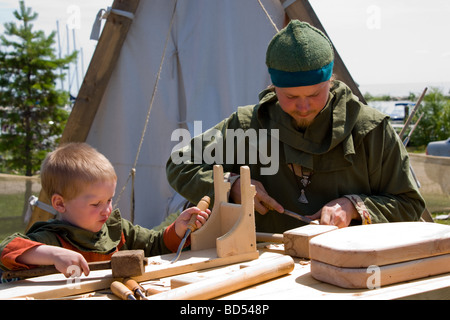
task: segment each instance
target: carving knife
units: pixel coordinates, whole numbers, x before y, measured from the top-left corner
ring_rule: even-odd
[[[283,213],[284,214],[285,214],[296,219],[309,224],[319,224],[319,222],[315,220],[312,220],[306,217],[294,212],[285,209]]]
[[[309,224],[319,224],[319,222],[315,220],[312,220],[306,217],[292,211],[285,209],[284,208],[284,212],[281,213],[284,214],[285,214],[296,219]],[[265,203],[263,203],[264,206],[270,210],[276,211],[275,209]]]
[[[186,240],[191,233],[197,229],[196,223],[197,215],[193,214],[190,219],[189,223],[188,224],[188,229],[187,229],[183,238],[178,248],[176,255],[174,259],[172,259],[170,263],[174,263],[178,260],[180,256]],[[197,206],[201,211],[205,211],[209,206],[210,202],[210,198],[208,196],[204,196],[199,202]]]

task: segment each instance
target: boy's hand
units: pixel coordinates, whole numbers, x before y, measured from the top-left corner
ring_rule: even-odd
[[[192,207],[183,211],[176,220],[175,223],[175,231],[177,235],[179,238],[183,238],[187,229],[188,225],[190,219],[193,214],[197,214],[196,226],[199,228],[207,221],[211,212],[208,208],[206,211],[202,211],[198,208],[196,207]]]
[[[87,276],[90,272],[88,263],[82,255],[74,251],[62,248],[58,249],[62,249],[54,258],[54,264],[57,270],[63,273],[66,277],[70,277],[75,269],[75,268],[79,268],[79,274],[76,276],[81,276],[81,273],[83,273]]]
[[[17,259],[18,262],[29,265],[54,265],[56,269],[62,273],[67,277],[70,277],[75,269],[73,268],[79,268],[81,276],[81,272],[87,276],[89,273],[89,265],[82,255],[74,251],[56,246],[46,245],[39,245],[41,246],[34,247],[21,254]]]

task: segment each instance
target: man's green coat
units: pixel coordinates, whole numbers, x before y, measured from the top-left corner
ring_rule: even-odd
[[[167,177],[173,188],[191,202],[197,203],[204,194],[213,197],[213,164],[222,164],[225,172],[239,174],[239,165],[249,165],[251,172],[251,178],[260,181],[268,193],[286,209],[305,215],[312,215],[330,201],[342,197],[347,197],[352,201],[361,216],[363,223],[373,223],[418,220],[425,207],[424,201],[411,174],[408,155],[400,139],[390,124],[387,116],[361,103],[342,82],[334,81],[327,104],[308,128],[303,133],[293,126],[291,117],[280,108],[275,91],[267,89],[260,94],[260,101],[258,105],[241,107],[229,117],[201,135],[193,138],[190,145],[173,153],[167,164]],[[302,223],[288,216],[271,211],[264,215],[255,214],[257,232],[280,232],[300,226]],[[259,141],[255,142],[253,138],[233,143],[233,148],[227,148],[227,138],[231,132],[236,135],[236,129],[241,129],[247,134],[250,129],[258,134]],[[312,171],[309,185],[304,189],[308,204],[298,203],[301,188],[300,177],[294,175],[291,163],[298,175],[301,167],[304,171]],[[264,138],[266,131],[273,139],[268,138],[268,149],[277,153],[277,157],[264,150],[265,142]],[[244,163],[238,161],[238,154],[243,152],[246,148]],[[250,157],[257,150],[265,156]],[[183,161],[177,165],[174,160],[181,155]],[[201,163],[193,157],[203,156]],[[219,159],[218,163],[212,163],[211,159]],[[263,168],[271,172],[265,175]],[[202,154],[198,155],[200,143]],[[231,149],[235,153],[230,157]],[[268,158],[273,161],[267,163]]]

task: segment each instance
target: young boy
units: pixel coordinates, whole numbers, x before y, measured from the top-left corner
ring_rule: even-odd
[[[112,211],[112,199],[115,193],[117,178],[114,168],[107,158],[86,143],[68,143],[48,154],[41,166],[41,182],[43,191],[49,196],[53,207],[59,213],[60,218],[34,224],[26,234],[15,233],[4,240],[0,245],[0,268],[6,270],[29,268],[39,265],[53,265],[68,278],[67,267],[76,265],[85,275],[89,274],[88,262],[110,260],[113,253],[119,250],[143,249],[146,256],[158,255],[175,252],[187,228],[187,225],[192,214],[198,214],[196,223],[199,228],[205,223],[210,213],[209,209],[204,212],[195,207],[189,208],[182,212],[175,222],[165,229],[158,232],[135,225],[121,217],[119,209]]]

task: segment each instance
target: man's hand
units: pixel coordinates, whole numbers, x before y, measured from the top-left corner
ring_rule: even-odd
[[[320,219],[320,224],[329,225],[334,225],[340,228],[347,227],[350,223],[352,219],[356,220],[360,220],[361,218],[353,204],[349,199],[342,197],[329,202],[320,210],[313,215],[307,217],[313,220]]]
[[[276,200],[269,196],[261,182],[251,179],[251,184],[255,186],[256,194],[254,199],[254,203],[255,211],[263,215],[267,213],[270,210],[275,210],[283,214],[284,209]],[[230,198],[234,203],[241,204],[241,191],[239,177],[233,184],[230,191]]]

